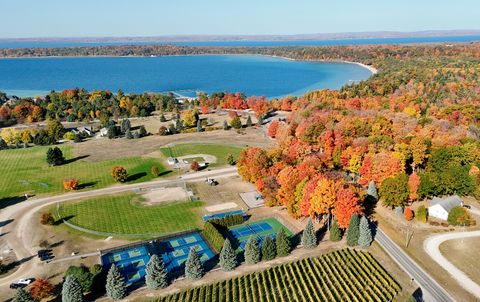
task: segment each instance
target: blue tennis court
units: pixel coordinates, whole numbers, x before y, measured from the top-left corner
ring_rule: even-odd
[[[158,253],[162,258],[168,271],[175,271],[181,268],[186,260],[189,252],[192,247],[198,252],[203,263],[213,258],[215,255],[198,231],[189,234],[173,238],[155,243],[158,250]]]
[[[145,275],[145,269],[148,262],[150,258],[147,248],[143,246],[133,248],[120,251],[106,253],[101,257],[102,263],[105,267],[109,268],[114,263],[120,270],[126,281],[127,285],[130,285],[139,281],[143,279]]]
[[[247,240],[252,236],[256,237],[260,247],[266,237],[269,236],[274,240],[276,236],[275,228],[267,221],[259,221],[250,224],[238,226],[236,227],[230,228],[230,233],[232,237],[238,240],[240,249],[244,251]]]
[[[227,216],[233,215],[237,215],[239,214],[244,216],[247,214],[242,210],[236,210],[234,211],[225,212],[214,214],[208,215],[204,215],[203,217],[203,221],[207,221],[214,218],[223,218]]]

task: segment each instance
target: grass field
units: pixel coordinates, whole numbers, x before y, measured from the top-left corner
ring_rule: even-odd
[[[345,249],[325,254],[317,258],[304,259],[274,267],[265,270],[216,283],[193,288],[158,299],[159,302],[196,301],[247,301],[251,302],[262,301],[288,302],[293,301],[392,301],[401,290],[398,284],[379,264],[369,253],[350,249]]]
[[[235,159],[237,159],[243,147],[229,145],[211,144],[198,144],[192,143],[190,144],[179,144],[171,147],[161,148],[160,150],[164,156],[169,157],[177,157],[190,155],[197,154],[206,154],[214,156],[217,158],[217,162],[211,165],[212,167],[219,166],[227,165],[226,158],[229,153],[232,154]]]
[[[68,178],[75,178],[79,180],[80,185],[89,186],[96,188],[104,187],[114,183],[110,173],[113,166],[120,165],[126,168],[130,178],[128,183],[148,181],[152,179],[150,171],[153,165],[157,166],[161,173],[166,171],[159,159],[144,157],[134,157],[112,160],[95,162],[79,159],[73,159],[72,146],[60,146],[67,161],[66,164],[59,166],[49,166],[46,162],[46,152],[49,147],[34,147],[25,149],[5,150],[0,152],[0,195],[0,204],[4,198],[13,198],[27,193],[33,195],[65,192],[62,181]]]
[[[478,238],[472,237],[474,238],[466,238],[454,240],[449,240],[442,243],[439,248],[441,253],[459,269],[469,276],[474,282],[480,283],[480,271],[477,265],[471,265],[476,263],[477,258],[480,251],[480,242]]]
[[[59,212],[63,218],[67,218],[70,223],[89,229],[104,232],[120,234],[143,234],[162,235],[195,228],[202,226],[201,217],[198,212],[203,204],[202,202],[176,202],[155,206],[146,206],[142,205],[143,198],[133,193],[124,193],[122,194],[100,197],[74,202],[64,203],[60,205]]]

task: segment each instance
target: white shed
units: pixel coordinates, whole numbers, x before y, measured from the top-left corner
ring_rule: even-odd
[[[451,209],[457,206],[463,206],[463,200],[457,195],[453,195],[444,199],[436,197],[432,199],[428,208],[428,216],[433,217],[443,220],[448,220],[448,215]]]

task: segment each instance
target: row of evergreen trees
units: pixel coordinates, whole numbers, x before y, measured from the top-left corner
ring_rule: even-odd
[[[349,226],[346,232],[346,237],[347,245],[352,246],[359,246],[363,248],[369,247],[373,239],[371,229],[368,220],[365,216],[360,217],[354,213],[350,220]],[[335,219],[330,229],[329,238],[331,241],[336,242],[341,240],[343,235],[341,230],[336,220]]]

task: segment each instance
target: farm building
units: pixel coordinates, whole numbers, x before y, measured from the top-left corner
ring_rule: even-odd
[[[463,202],[461,198],[457,195],[453,195],[443,199],[441,198],[435,197],[431,200],[430,205],[428,208],[428,212],[430,217],[434,217],[439,219],[446,220],[448,219],[448,215],[451,209],[457,206],[462,206]]]

